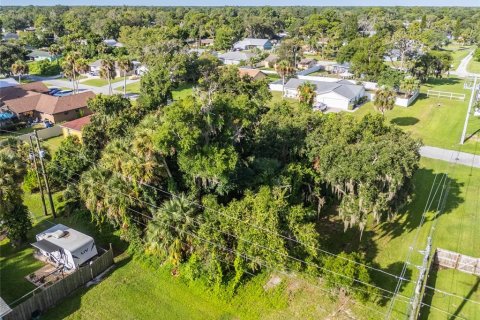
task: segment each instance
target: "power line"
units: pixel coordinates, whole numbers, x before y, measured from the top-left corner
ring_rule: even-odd
[[[329,252],[314,246],[310,246],[310,248],[314,248],[321,252],[325,253],[356,264],[361,265],[373,270],[379,271],[390,276],[394,277],[403,281],[412,282],[412,280],[400,277],[395,275],[373,267],[355,261]],[[249,224],[255,228],[275,234],[287,240],[294,241],[294,242],[308,246],[300,241],[284,236],[280,234],[264,228],[258,227],[253,224]],[[170,196],[176,198],[180,197],[177,195],[157,187],[145,183],[137,182],[144,186],[152,188]],[[214,212],[219,213],[231,219],[231,217],[220,211],[209,208],[194,202],[186,199],[189,203],[206,210],[210,210]],[[132,199],[143,203],[151,207],[158,209],[159,207],[150,203],[146,201],[118,191],[120,193]],[[436,190],[434,195],[429,204],[426,204],[427,212],[433,203],[433,202],[443,180],[445,184],[446,173],[444,174]],[[129,181],[133,180],[117,172],[111,172]],[[380,287],[375,288],[385,291],[389,293],[394,293]],[[83,154],[81,154],[87,161],[95,165],[95,163],[86,158]],[[71,152],[66,151],[66,152],[76,156],[79,156]],[[245,221],[238,219],[234,219],[241,222],[246,223]],[[404,296],[400,295],[402,298],[408,298]],[[432,189],[430,191],[429,198],[431,195]],[[78,174],[74,174],[80,177],[82,177]],[[144,216],[150,219],[152,217]],[[434,182],[437,177],[435,175]],[[44,141],[44,143],[49,144],[49,143]],[[417,232],[418,235],[418,229]]]
[[[448,312],[439,308],[426,304],[422,302],[421,305],[423,306],[427,306],[431,307],[436,310],[440,311],[444,313],[452,316],[456,318],[462,318]],[[139,213],[143,216],[147,217],[147,219],[152,220],[152,217],[147,216],[140,212],[136,210],[129,208],[126,209],[128,210]],[[358,290],[363,291],[365,291],[359,288],[354,288],[350,286],[347,286],[350,288],[354,290]],[[404,299],[408,299],[409,298],[400,294],[396,295]],[[375,288],[380,289],[381,289],[390,293],[394,293],[393,292],[377,287]],[[80,182],[79,181],[71,179],[68,180],[73,181],[76,183]],[[405,303],[409,303],[407,301],[403,300],[398,300]],[[352,280],[355,280],[355,278],[346,277]],[[390,298],[382,295],[380,295],[386,298]],[[136,199],[138,200],[143,202],[143,201],[137,198]],[[384,315],[387,313],[382,313],[380,314]],[[215,245],[217,245],[217,244],[210,242],[211,243]],[[232,249],[229,249],[237,252],[239,252]],[[259,259],[255,259],[256,262]],[[333,282],[337,284],[339,283],[337,282]],[[378,312],[380,311],[376,310],[374,311]],[[56,165],[61,168],[63,167]],[[148,225],[142,224],[146,226]],[[196,235],[191,235],[193,236],[197,235],[195,234]],[[78,173],[77,176],[79,176]]]
[[[303,242],[280,233],[256,225],[237,218],[226,215],[222,212],[205,206],[196,202],[186,199],[187,202],[200,208],[206,210],[221,214],[242,223],[245,223],[255,228],[264,232],[268,232],[274,235],[280,236],[283,239],[297,243],[328,255],[336,257],[343,260],[348,261],[357,265],[363,266],[369,269],[389,276],[404,281],[412,282],[412,280],[404,277],[393,274],[378,268],[373,267],[369,265],[361,263],[351,259],[338,255],[316,246],[309,245]],[[128,181],[134,181],[138,183],[143,186],[148,187],[175,198],[179,198],[179,196],[175,194],[158,187],[139,181],[123,175],[118,172],[110,171],[114,174]],[[86,160],[94,165],[98,165],[92,161],[87,158],[82,154],[77,154],[64,150],[67,153],[77,156],[82,156]],[[45,141],[44,141],[45,144],[51,144]],[[138,199],[140,201],[145,202],[144,200]]]

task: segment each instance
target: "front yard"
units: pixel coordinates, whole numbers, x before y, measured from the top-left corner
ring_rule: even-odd
[[[459,143],[464,123],[471,91],[463,89],[463,80],[451,77],[447,79],[431,79],[427,84],[423,86],[419,97],[409,108],[395,106],[394,109],[385,113],[385,118],[392,123],[411,133],[414,137],[422,139],[424,144],[443,148],[455,150],[459,147]],[[476,148],[476,142],[480,137],[477,130],[480,130],[480,118],[471,117],[469,123],[468,132],[470,135],[477,131],[477,135],[470,138],[462,147],[461,151],[480,154],[480,148]],[[426,93],[428,89],[460,93],[466,94],[464,101],[445,98],[431,97],[427,97]],[[369,113],[379,113],[375,109],[372,102],[368,102],[353,113],[356,116],[361,117]]]
[[[108,85],[108,80],[100,78],[90,78],[90,79],[82,81],[79,82],[82,84],[91,86],[102,87]],[[111,80],[112,85],[114,83],[116,83],[122,81],[124,81],[123,77],[118,77],[116,78]]]

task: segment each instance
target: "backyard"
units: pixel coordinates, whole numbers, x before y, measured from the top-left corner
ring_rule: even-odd
[[[192,94],[193,90],[193,85],[191,84],[184,84],[182,85],[181,85],[177,88],[173,89],[172,92],[173,100],[178,100],[187,97],[187,96]],[[129,93],[139,94],[140,92],[140,81],[126,85],[126,92]],[[117,93],[118,92],[123,92],[123,86],[116,88]]]

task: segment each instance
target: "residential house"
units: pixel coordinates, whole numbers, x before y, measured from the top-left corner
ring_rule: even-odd
[[[247,76],[251,77],[254,80],[262,80],[268,77],[267,76],[267,75],[260,70],[259,69],[245,68],[239,68],[239,74],[242,78],[243,76]]]
[[[19,39],[19,37],[17,33],[13,33],[7,32],[9,33],[4,33],[2,36],[2,41],[15,41]]]
[[[197,53],[198,57],[199,56],[206,53],[210,54],[216,57],[218,57],[218,52],[215,51],[210,49],[203,48],[192,48],[187,51],[190,53]]]
[[[258,64],[257,66],[267,68],[274,68],[279,59],[279,57],[278,56],[274,54],[270,54],[270,55]]]
[[[208,47],[213,46],[214,42],[214,39],[209,38],[207,39],[201,39],[200,42],[200,46],[204,47]]]
[[[351,71],[350,70],[350,64],[348,63],[344,63],[342,64],[330,64],[325,66],[325,70],[331,73],[339,74],[347,72]]]
[[[361,85],[357,85],[353,84],[349,81],[341,80],[335,82],[311,81],[302,79],[292,78],[285,85],[284,96],[292,98],[297,98],[298,94],[298,87],[306,82],[312,83],[315,87],[316,97],[316,102],[327,104],[328,107],[337,109],[348,110],[352,109],[359,99],[360,100],[365,94],[365,88]]]
[[[229,65],[237,65],[241,63],[241,62],[245,62],[249,60],[251,58],[257,56],[253,53],[247,52],[232,51],[224,53],[218,56],[219,58],[224,64]]]
[[[306,70],[311,68],[317,64],[317,60],[312,58],[303,58],[305,59],[301,59],[297,64],[297,68],[301,70]]]
[[[44,60],[53,61],[59,58],[59,56],[55,55],[53,55],[50,53],[46,51],[40,50],[31,50],[33,51],[26,55],[30,60],[35,61],[39,61]]]
[[[82,128],[89,124],[91,119],[91,115],[90,115],[73,120],[72,120],[59,125],[62,129],[63,136],[65,137],[72,136],[77,136],[81,141],[82,139]]]
[[[235,51],[236,50],[248,50],[257,48],[261,50],[269,50],[273,48],[273,45],[269,39],[246,38],[242,40],[237,42],[233,45]]]
[[[90,74],[94,75],[95,76],[99,76],[102,63],[102,59],[99,59],[89,64],[90,70]],[[130,76],[135,74],[137,75],[144,74],[138,72],[139,68],[141,67],[141,63],[138,61],[132,61],[132,70],[128,71],[126,76]],[[119,62],[115,62],[115,71],[116,77],[122,77],[124,76],[123,71],[119,68],[118,63]]]
[[[39,119],[43,121],[47,120],[54,123],[72,120],[92,113],[87,106],[87,101],[95,96],[94,92],[88,91],[66,96],[56,97],[49,94],[48,89],[42,82],[33,82],[31,83],[8,87],[0,89],[0,110],[5,111],[9,111],[21,119]]]
[[[123,47],[124,45],[122,43],[118,42],[114,39],[106,39],[102,41],[109,47]]]

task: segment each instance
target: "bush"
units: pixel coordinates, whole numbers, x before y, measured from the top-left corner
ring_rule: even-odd
[[[25,174],[23,185],[25,190],[31,193],[35,192],[39,190],[38,180],[36,172],[32,169],[28,169],[26,175]]]
[[[473,55],[474,60],[480,62],[480,47],[476,49]]]
[[[61,70],[60,64],[57,61],[51,62],[47,60],[40,60],[42,61],[37,61],[29,63],[29,73],[33,75],[44,76],[51,76],[60,74]]]
[[[324,268],[333,272],[325,272],[323,278],[329,288],[340,289],[349,294],[363,301],[369,300],[374,295],[376,295],[376,290],[372,287],[361,283],[371,284],[372,282],[369,272],[365,265],[365,260],[357,253],[346,254],[342,252],[339,256],[328,256],[324,261]]]

